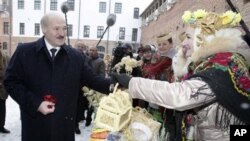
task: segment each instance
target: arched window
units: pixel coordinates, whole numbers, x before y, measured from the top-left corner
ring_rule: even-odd
[[[245,1],[243,1],[245,5],[247,3],[250,2],[250,0],[244,0]]]
[[[99,53],[99,57],[103,59],[104,58],[104,54],[103,53]]]
[[[97,51],[100,52],[105,52],[105,47],[103,46],[97,46]]]

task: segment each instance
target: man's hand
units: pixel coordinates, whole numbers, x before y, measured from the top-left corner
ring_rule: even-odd
[[[43,101],[40,105],[38,109],[38,111],[42,113],[44,115],[46,115],[54,112],[55,108],[55,104],[52,102],[47,101]]]
[[[126,88],[128,88],[129,82],[130,81],[132,77],[126,74],[120,74],[115,73],[111,74],[112,83],[113,82],[117,82],[122,86]]]

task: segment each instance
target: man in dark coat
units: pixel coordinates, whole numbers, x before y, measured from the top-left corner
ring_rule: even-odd
[[[99,57],[99,55],[97,49],[97,48],[92,46],[91,48],[90,46],[89,53],[89,61],[88,63],[90,67],[91,67],[93,72],[98,75],[101,76],[105,77],[105,63],[103,59]],[[90,125],[92,120],[92,116],[91,116],[94,110],[94,107],[90,105],[90,109],[89,107],[86,118],[86,126]]]
[[[79,90],[84,84],[88,87],[107,94],[109,91],[110,80],[104,78],[93,74],[90,68],[84,63],[84,59],[78,51],[65,44],[66,34],[66,23],[63,15],[58,13],[47,13],[41,20],[41,25],[44,36],[35,42],[19,45],[11,59],[5,75],[4,85],[12,98],[19,104],[21,111],[22,133],[22,141],[74,141],[75,117],[76,113],[77,101],[79,94]],[[55,49],[57,51],[50,51]]]
[[[95,73],[104,77],[105,77],[105,63],[103,59],[99,57],[99,55],[96,47],[92,46],[94,47],[90,47],[89,52],[89,62],[88,62],[92,69],[94,73]]]
[[[3,126],[5,126],[6,110],[6,99],[8,98],[8,94],[5,90],[4,86],[3,85],[3,79],[5,71],[5,69],[6,69],[10,58],[7,54],[2,52],[2,50],[0,50],[0,133],[7,134],[11,132]]]
[[[82,89],[79,90],[79,95],[77,103],[76,119],[75,131],[76,134],[81,134],[81,131],[79,127],[79,122],[83,120],[86,120],[85,126],[89,126],[91,122],[92,119],[91,118],[93,111],[90,106],[89,101],[88,101],[86,96],[83,93]],[[85,59],[84,58],[86,64],[88,64],[89,60],[89,56],[86,53],[87,48],[85,44],[80,40],[78,40],[75,45],[76,49],[80,52]],[[87,111],[87,115],[85,119],[85,111]]]

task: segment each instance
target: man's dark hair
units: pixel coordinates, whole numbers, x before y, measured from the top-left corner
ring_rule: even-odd
[[[113,68],[116,64],[120,62],[123,57],[127,56],[134,57],[130,55],[133,53],[127,51],[132,48],[131,45],[127,44],[120,44],[114,49],[113,54],[114,57],[111,63],[111,67]]]

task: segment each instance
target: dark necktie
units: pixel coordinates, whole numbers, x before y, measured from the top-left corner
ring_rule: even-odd
[[[52,54],[52,60],[54,61],[56,51],[58,50],[54,48],[50,49],[50,50]]]

